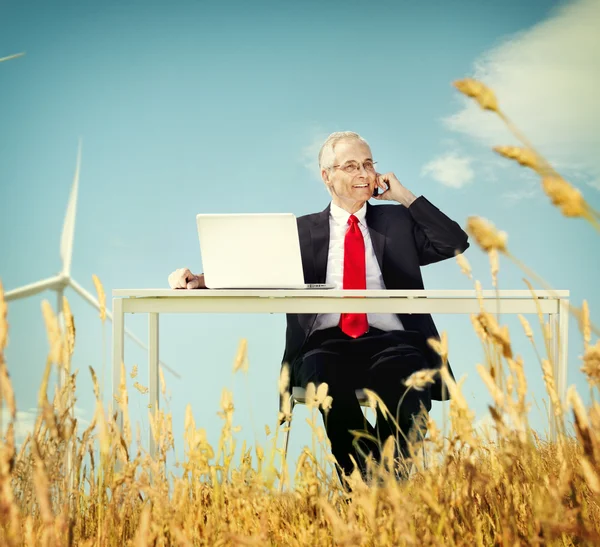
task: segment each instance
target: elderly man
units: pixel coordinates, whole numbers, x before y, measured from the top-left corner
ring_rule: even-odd
[[[407,389],[403,381],[413,373],[422,369],[440,367],[439,357],[426,342],[428,337],[440,338],[430,314],[345,314],[288,314],[284,363],[290,365],[291,385],[305,387],[312,381],[317,386],[325,381],[333,401],[330,409],[322,412],[340,478],[352,472],[354,458],[363,477],[367,476],[365,456],[370,452],[376,461],[380,459],[379,446],[372,442],[356,442],[352,430],[365,431],[382,443],[391,435],[396,439],[397,460],[408,457],[407,439],[415,432],[416,417],[431,410],[431,400],[444,400],[445,392],[440,378],[423,390]],[[403,185],[393,173],[377,174],[369,144],[354,132],[340,132],[329,135],[318,154],[321,176],[331,196],[331,203],[321,212],[297,218],[305,283],[329,283],[340,289],[424,289],[420,267],[453,257],[469,248],[467,233],[422,196],[417,197]],[[355,395],[357,388],[367,388],[377,393],[396,420],[400,429],[378,408],[375,428],[365,420]],[[204,288],[203,277],[181,268],[168,276],[171,288]],[[367,202],[372,198],[378,201],[391,201],[391,205],[373,206]]]

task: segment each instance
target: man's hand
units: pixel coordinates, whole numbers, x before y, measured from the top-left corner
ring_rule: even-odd
[[[203,274],[197,275],[193,274],[188,268],[182,268],[176,270],[169,275],[168,279],[169,285],[171,289],[202,289],[206,288]]]
[[[396,201],[407,207],[417,198],[412,192],[402,185],[396,176],[391,172],[383,174],[377,174],[376,185],[384,192],[373,198],[379,200],[385,200]]]

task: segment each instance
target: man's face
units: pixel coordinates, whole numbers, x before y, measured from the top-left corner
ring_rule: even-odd
[[[332,193],[332,201],[337,205],[345,209],[349,208],[360,208],[372,195],[375,187],[376,175],[374,168],[368,169],[373,160],[369,146],[360,141],[353,139],[336,143],[334,150],[335,160],[332,165],[338,166],[328,170],[322,169],[322,176]],[[354,165],[359,167],[358,171],[352,172],[350,167]]]

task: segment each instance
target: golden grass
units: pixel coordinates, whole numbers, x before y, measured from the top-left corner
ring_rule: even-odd
[[[532,169],[540,175],[542,188],[554,205],[559,207],[565,216],[583,218],[600,231],[600,213],[594,210],[585,200],[580,192],[564,179],[536,149],[501,109],[493,92],[482,83],[472,79],[465,79],[454,82],[455,87],[462,93],[474,99],[484,110],[488,110],[497,115],[516,138],[523,144],[524,148],[504,146],[498,146],[493,149],[504,157],[517,161],[522,165]]]
[[[100,307],[100,311],[99,311],[102,322],[104,322],[106,318],[106,299],[104,290],[101,282],[97,275],[93,274],[92,279],[93,282],[98,295],[98,300]]]
[[[7,311],[0,282],[0,403],[10,411],[0,447],[0,545],[71,545],[211,545],[567,545],[600,543],[600,404],[594,401],[587,409],[573,386],[568,390],[567,401],[559,401],[553,374],[552,332],[538,312],[545,352],[538,349],[529,321],[519,317],[524,332],[537,354],[559,434],[557,442],[544,442],[528,424],[528,389],[523,360],[513,348],[508,327],[483,309],[470,317],[487,358],[475,368],[492,396],[489,409],[495,435],[490,439],[474,428],[474,413],[444,366],[440,371],[452,397],[449,406],[449,428],[443,430],[429,417],[425,447],[429,457],[426,466],[419,446],[413,446],[411,480],[397,484],[387,468],[370,461],[377,480],[367,486],[356,473],[349,478],[354,492],[348,497],[332,476],[333,463],[323,428],[318,423],[318,408],[334,404],[325,387],[307,389],[307,402],[311,412],[312,448],[305,448],[297,462],[294,489],[280,495],[277,491],[280,479],[289,485],[288,473],[279,476],[281,418],[289,417],[288,388],[289,376],[284,368],[279,387],[284,403],[274,431],[265,426],[271,447],[242,447],[239,461],[235,461],[234,403],[230,391],[223,390],[221,401],[222,434],[215,450],[207,441],[206,432],[195,423],[190,405],[186,408],[184,437],[185,453],[180,476],[166,475],[166,456],[174,447],[170,414],[152,410],[149,422],[159,451],[154,460],[133,443],[125,365],[121,366],[120,392],[107,410],[102,402],[95,372],[91,370],[97,407],[90,425],[81,432],[74,416],[75,374],[71,373],[70,362],[77,333],[66,299],[64,332],[48,302],[42,306],[49,342],[48,358],[39,393],[39,414],[33,431],[19,447],[15,443],[16,404],[4,355],[8,334]],[[521,266],[530,278],[544,283],[508,252],[507,236],[486,220],[475,217],[468,220],[468,232],[489,257],[496,288],[500,254]],[[600,388],[600,342],[591,345],[592,332],[598,335],[585,300],[581,308],[569,307],[577,317],[585,345],[582,368],[593,390]],[[527,143],[525,149],[497,149],[498,153],[540,172],[543,185],[546,177],[560,178]],[[565,183],[556,204],[567,217],[573,211],[596,227],[594,213]],[[470,79],[456,87],[505,120],[492,91]],[[47,388],[53,366],[67,371],[67,382],[48,401]],[[420,371],[407,380],[410,389],[422,389],[433,380],[433,371]],[[247,342],[242,340],[234,361],[234,371],[248,371]],[[444,332],[439,340],[428,341],[446,363],[449,342]],[[469,261],[462,254],[456,257],[462,272],[473,280]],[[393,446],[389,438],[383,445],[383,456],[390,462]],[[367,392],[371,407],[382,404],[375,393]],[[102,284],[94,275],[94,282],[104,309]],[[575,436],[567,436],[567,420],[572,418]],[[148,389],[135,381],[132,386],[144,394]],[[481,283],[473,281],[481,303]],[[124,428],[117,427],[116,415],[121,414]],[[164,396],[167,387],[161,375],[161,390]],[[130,380],[138,375],[134,365]]]

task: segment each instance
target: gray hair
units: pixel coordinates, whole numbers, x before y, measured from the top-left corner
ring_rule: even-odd
[[[343,140],[357,140],[369,146],[367,141],[357,133],[348,131],[342,132],[335,132],[329,135],[321,147],[318,157],[320,169],[329,169],[333,166],[334,158],[335,158],[334,149],[335,144]]]

